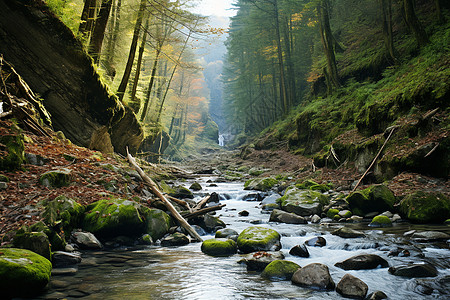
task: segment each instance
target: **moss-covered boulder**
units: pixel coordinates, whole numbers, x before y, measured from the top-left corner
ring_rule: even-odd
[[[64,250],[66,245],[65,235],[64,231],[56,230],[56,228],[47,226],[44,222],[40,221],[30,226],[29,231],[32,232],[42,232],[46,234],[49,240],[52,252],[60,250]]]
[[[194,191],[197,191],[202,190],[202,186],[197,182],[195,182],[191,184],[190,189]]]
[[[259,178],[248,180],[244,185],[244,189],[247,190],[256,190],[265,192],[270,190],[271,189],[277,184],[278,184],[278,180],[272,177],[269,177],[265,178]]]
[[[57,170],[53,170],[46,172],[40,176],[39,181],[40,184],[47,187],[58,188],[70,185],[71,181],[71,173],[70,169],[62,168]]]
[[[339,210],[338,209],[334,209],[332,208],[327,211],[327,216],[328,218],[333,219],[335,216],[339,214]]]
[[[49,282],[52,268],[51,262],[47,259],[29,250],[12,248],[0,248],[0,287],[2,298],[6,299],[20,297],[31,297],[42,291]]]
[[[141,207],[142,217],[143,215],[145,225],[144,232],[149,234],[154,241],[161,239],[164,235],[168,233],[171,225],[171,218],[168,214],[161,210],[152,208],[152,209],[145,207]]]
[[[354,214],[358,215],[363,216],[368,213],[373,212],[393,211],[393,209],[396,199],[393,193],[386,186],[381,184],[382,185],[374,185],[368,188],[361,191],[357,191],[350,194],[346,199],[349,204],[351,210]]]
[[[374,217],[369,225],[371,227],[392,227],[392,222],[387,216],[383,215],[379,215]]]
[[[198,220],[198,225],[208,232],[213,232],[214,234],[217,230],[225,228],[226,226],[225,222],[224,222],[217,217],[213,216],[209,214],[205,214],[204,216],[199,219]]]
[[[277,200],[277,202],[280,206],[282,210],[289,212],[294,213],[301,216],[308,216],[316,214],[320,215],[322,211],[323,206],[329,203],[328,197],[321,193],[316,191],[306,190],[301,190],[295,187],[291,187],[286,190],[285,195]]]
[[[83,216],[84,212],[84,207],[81,205],[74,199],[69,198],[63,195],[57,197],[51,201],[44,201],[43,205],[45,208],[41,215],[42,220],[48,225],[53,227],[59,223],[64,231],[70,233],[74,229],[78,227]]]
[[[86,208],[86,212],[82,222],[82,229],[91,232],[100,238],[109,238],[124,235],[124,236],[137,237],[149,229],[153,234],[152,238],[160,237],[162,230],[157,232],[155,228],[159,224],[167,229],[167,220],[165,216],[157,211],[150,211],[138,203],[133,201],[122,199],[105,199],[93,203]],[[153,218],[158,216],[163,217],[161,223],[157,222],[153,222]]]
[[[439,223],[443,222],[450,217],[450,199],[440,193],[427,193],[422,191],[418,191],[406,196],[400,203],[400,212],[408,219],[413,222],[420,223]]]
[[[256,226],[252,226],[247,228],[240,233],[237,240],[237,245],[239,249],[242,253],[249,253],[258,251],[262,251],[279,250],[281,247],[280,241],[281,237],[279,233],[272,229],[263,227]]]
[[[27,249],[36,253],[44,257],[49,260],[51,260],[51,249],[49,240],[47,235],[43,232],[31,232],[19,230],[15,236],[13,241],[13,245],[18,248]]]
[[[201,251],[206,254],[211,256],[215,256],[219,257],[224,256],[230,256],[236,253],[237,253],[237,246],[236,242],[230,239],[208,239],[203,242],[201,246]]]
[[[5,175],[1,174],[0,175],[0,182],[3,182],[7,183],[11,180],[8,179],[10,178]]]
[[[292,276],[300,267],[299,265],[293,262],[284,260],[276,260],[267,265],[266,267],[262,273],[261,274],[262,277],[272,280],[291,280]]]
[[[182,199],[186,198],[191,199],[195,198],[194,197],[193,193],[188,189],[180,185],[178,186],[174,186],[172,191],[169,192],[169,195],[176,198]]]
[[[295,186],[299,189],[308,189],[322,192],[326,192],[333,188],[333,186],[331,183],[325,184],[319,184],[316,182],[312,180],[306,180],[301,183],[296,184]]]
[[[21,132],[20,128],[16,124],[11,124],[11,127],[8,129],[9,133],[0,135],[0,144],[7,146],[6,147],[6,155],[0,155],[0,170],[12,171],[20,168],[25,161],[24,146],[24,136]]]

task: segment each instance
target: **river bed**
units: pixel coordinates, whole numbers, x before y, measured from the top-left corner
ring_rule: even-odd
[[[345,239],[329,234],[335,229],[343,226],[343,224],[320,225],[316,224],[300,225],[268,223],[269,214],[261,212],[259,202],[242,200],[250,191],[243,191],[243,183],[216,183],[217,186],[210,186],[206,181],[213,178],[203,177],[198,182],[204,187],[196,199],[198,200],[206,193],[217,192],[222,198],[221,203],[227,205],[216,214],[231,228],[239,232],[250,226],[263,226],[273,228],[281,234],[282,251],[288,260],[293,261],[302,266],[312,263],[322,263],[329,267],[331,276],[336,284],[347,272],[366,282],[369,287],[369,293],[379,290],[387,294],[390,299],[447,299],[450,295],[450,251],[447,244],[410,244],[408,238],[403,237],[403,233],[412,229],[421,230],[437,230],[450,233],[449,227],[420,226],[403,223],[384,230],[370,228],[365,224],[352,224],[353,228],[366,232],[366,238]],[[201,242],[179,247],[143,246],[117,249],[109,251],[87,251],[82,253],[83,259],[76,272],[63,275],[53,275],[49,290],[40,299],[208,299],[344,299],[334,291],[319,291],[293,285],[290,281],[273,282],[262,278],[259,273],[247,271],[245,265],[236,263],[242,258],[239,254],[224,258],[218,258],[205,255],[200,250]],[[436,266],[440,274],[437,278],[412,279],[389,275],[387,267],[370,270],[346,271],[334,266],[335,263],[361,253],[376,254],[386,259],[391,266],[414,262],[427,261]],[[327,243],[325,247],[308,247],[310,258],[301,258],[290,255],[289,251],[292,247],[318,235],[324,237]],[[388,257],[388,250],[398,246],[412,249],[419,247],[418,251],[412,251],[410,257]],[[436,282],[440,280],[448,282],[438,285],[431,293],[415,283],[422,280]],[[249,211],[249,215],[245,217],[238,215],[243,210]],[[414,257],[420,251],[424,252],[425,258]],[[204,239],[213,238],[213,235],[204,235]],[[182,183],[188,187],[191,182]]]

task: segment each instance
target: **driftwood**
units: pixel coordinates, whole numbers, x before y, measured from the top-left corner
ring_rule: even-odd
[[[205,208],[189,213],[184,213],[183,216],[184,218],[188,219],[202,215],[212,211],[221,210],[224,206],[225,208],[226,204],[221,204],[219,205]]]
[[[186,201],[178,199],[178,198],[173,197],[166,194],[165,193],[165,197],[170,200],[171,200],[180,205],[184,207],[190,211],[191,213],[192,211],[192,209]]]
[[[373,166],[383,150],[387,143],[391,137],[393,133],[397,127],[393,127],[390,132],[388,136],[377,154],[370,165],[365,172],[361,177],[354,188],[353,188],[352,192],[356,191],[357,188],[360,184],[363,179],[367,174],[369,171]]]
[[[195,211],[200,209],[204,207],[207,203],[211,196],[207,196],[196,204],[193,209]]]
[[[139,166],[136,161],[131,155],[128,151],[127,147],[127,157],[129,161],[133,166],[142,178],[147,185],[152,189],[153,193],[161,199],[164,204],[172,214],[172,215],[189,234],[197,241],[201,242],[202,239],[198,233],[190,225],[179,213],[170,202],[159,190],[155,182],[148,176],[147,176]]]

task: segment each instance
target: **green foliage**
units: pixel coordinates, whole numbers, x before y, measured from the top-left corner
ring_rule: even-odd
[[[79,1],[55,0],[46,0],[47,4],[52,12],[59,17],[64,24],[71,29],[71,30],[75,35],[78,31],[78,28],[80,24],[81,20],[80,21],[81,12],[82,6],[81,8],[82,3]]]

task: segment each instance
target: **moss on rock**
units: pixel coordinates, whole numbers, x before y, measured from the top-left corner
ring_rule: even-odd
[[[0,135],[0,144],[5,145],[8,154],[5,156],[0,156],[0,170],[12,171],[20,168],[25,161],[24,146],[24,135],[21,133],[19,128],[14,124],[10,127],[10,134]]]
[[[396,199],[393,193],[384,185],[374,185],[370,187],[361,191],[357,191],[350,194],[346,199],[349,204],[351,210],[354,214],[358,215],[363,216],[368,213],[376,211],[377,212],[385,211],[387,210],[392,211],[395,203]]]
[[[333,219],[337,214],[338,216],[339,211],[338,209],[329,209],[327,212],[327,217],[331,219]]]
[[[166,234],[167,234],[170,228],[171,222],[171,218],[168,214],[161,210],[151,208],[143,207],[141,209],[145,224],[145,233],[148,233],[154,241],[161,238]]]
[[[262,273],[261,276],[268,279],[273,280],[291,280],[292,276],[300,267],[299,265],[293,262],[284,260],[275,260],[268,264]]]
[[[58,188],[70,185],[71,179],[71,172],[69,169],[61,168],[63,169],[48,171],[41,175],[39,179],[39,183],[44,186]]]
[[[400,203],[400,212],[412,222],[421,223],[441,223],[450,217],[450,199],[440,193],[426,193],[422,191],[418,191],[406,196]]]
[[[369,226],[374,227],[391,227],[392,225],[392,223],[390,219],[386,216],[382,215],[379,215],[374,217],[369,225]]]
[[[237,253],[237,246],[236,242],[230,239],[208,239],[203,242],[201,247],[201,251],[206,254],[212,256],[220,257],[223,256],[230,256],[236,253]]]
[[[70,232],[77,227],[79,227],[79,225],[84,213],[84,207],[77,202],[76,200],[69,198],[64,195],[60,195],[53,200],[52,201],[44,202],[44,206],[45,208],[41,216],[45,223],[50,226],[55,226],[57,223],[61,223],[62,227],[65,232]]]
[[[256,190],[265,192],[270,190],[272,188],[277,184],[278,184],[278,180],[272,177],[269,177],[265,178],[259,178],[248,180],[244,185],[244,189],[247,190]]]
[[[277,250],[280,248],[280,239],[281,237],[279,233],[272,229],[257,226],[253,226],[247,228],[240,233],[237,240],[237,245],[240,251],[244,253],[248,253],[258,251],[269,251],[274,249]]]
[[[277,199],[277,203],[279,203],[282,210],[289,212],[294,213],[301,216],[307,216],[317,214],[319,215],[322,211],[323,206],[329,203],[328,197],[321,193],[316,191],[306,190],[301,190],[295,187],[291,187],[286,190],[284,197]]]
[[[2,292],[2,297],[8,298],[19,297],[30,297],[37,294],[47,285],[50,280],[52,266],[49,260],[29,250],[12,248],[0,248],[0,289]]]
[[[27,249],[36,253],[44,257],[49,260],[51,259],[51,251],[50,244],[49,240],[47,236],[44,232],[30,232],[22,230],[19,230],[14,238],[13,243],[15,247],[20,248]]]

